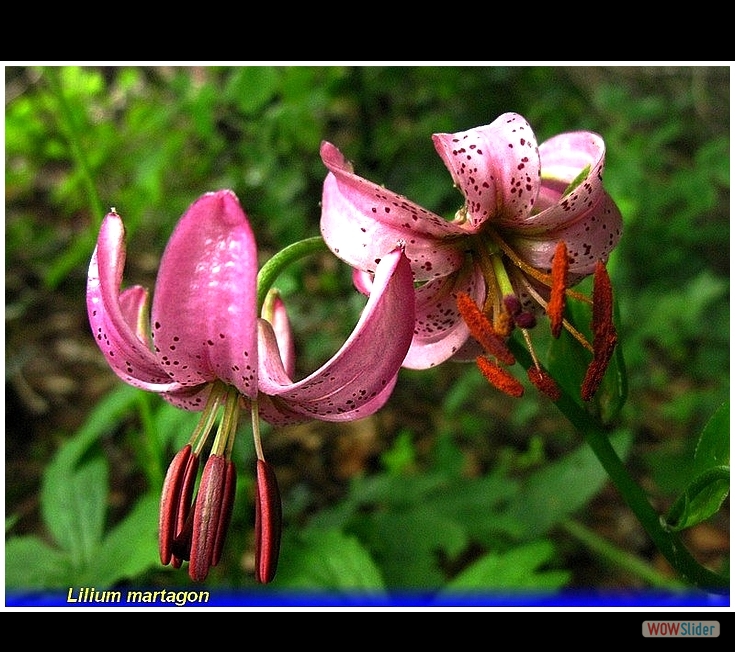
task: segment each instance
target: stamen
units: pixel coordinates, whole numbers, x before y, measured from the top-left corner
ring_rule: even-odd
[[[495,317],[493,328],[496,335],[501,338],[508,338],[512,332],[514,325],[514,320],[507,312],[498,312]],[[506,362],[506,364],[514,364],[511,362]]]
[[[186,468],[179,501],[174,540],[172,544],[173,559],[171,564],[175,568],[179,568],[184,560],[189,560],[190,556],[192,525],[192,498],[200,462],[200,456],[192,455],[189,460]]]
[[[594,353],[593,347],[581,333],[567,320],[563,318],[563,327],[585,348],[592,353]],[[526,289],[536,302],[538,302],[545,310],[548,304],[538,293],[533,287],[529,286]],[[586,303],[590,303],[589,297],[579,294],[579,297],[583,298]],[[567,293],[578,298],[569,289]]]
[[[550,299],[546,307],[546,311],[550,321],[552,335],[555,339],[560,336],[563,323],[563,315],[565,304],[569,263],[566,245],[562,239],[557,244],[552,264],[551,277]]]
[[[174,457],[170,464],[163,484],[159,514],[159,552],[161,563],[166,566],[171,560],[172,554],[171,545],[176,535],[177,519],[187,467],[192,455],[192,446],[187,444]]]
[[[519,398],[524,394],[524,389],[521,383],[508,372],[484,356],[477,356],[476,361],[477,365],[484,377],[496,388],[514,398]]]
[[[280,545],[282,525],[282,512],[280,494],[275,473],[264,459],[257,459],[257,468],[255,531],[255,579],[260,583],[269,583],[275,575],[277,567]]]
[[[494,230],[488,228],[487,233],[491,236],[493,241],[511,261],[514,265],[528,276],[536,280],[547,287],[552,287],[552,282],[551,275],[540,271],[524,261]],[[566,289],[566,294],[570,297],[589,304],[589,298],[580,292],[572,289]],[[542,301],[538,301],[543,305]]]
[[[561,399],[561,391],[551,376],[544,372],[540,367],[533,366],[528,369],[528,379],[541,391],[554,401]]]
[[[594,276],[593,295],[592,327],[596,343],[598,336],[603,337],[607,335],[610,331],[614,331],[613,316],[613,294],[611,281],[604,264],[600,261],[598,261],[595,268]]]
[[[234,462],[230,459],[226,459],[225,480],[221,511],[212,554],[211,566],[215,566],[219,563],[223,549],[231,518],[235,498],[236,488],[236,468]]]
[[[503,297],[503,303],[505,307],[508,312],[514,319],[520,314],[522,309],[522,305],[518,297],[514,294],[509,294]]]
[[[522,329],[526,329],[533,328],[536,324],[536,319],[532,312],[524,311],[515,316],[514,319],[515,325]]]
[[[588,368],[582,384],[581,394],[584,401],[590,400],[598,390],[604,376],[617,343],[617,334],[613,320],[613,295],[611,282],[604,264],[598,260],[594,275],[592,318],[593,342],[593,359]]]
[[[516,294],[510,294],[503,297],[503,303],[514,324],[520,328],[533,328],[536,324],[536,319],[532,312],[522,310],[522,305]]]
[[[510,365],[515,364],[515,358],[503,340],[495,330],[492,324],[467,293],[461,292],[457,296],[457,305],[460,313],[474,338],[478,341],[485,351],[505,364]]]
[[[189,575],[195,581],[203,581],[208,575],[212,560],[215,556],[215,544],[221,518],[225,484],[226,466],[226,459],[221,455],[210,455],[207,460],[202,475],[194,509],[191,548],[191,558],[189,564]]]

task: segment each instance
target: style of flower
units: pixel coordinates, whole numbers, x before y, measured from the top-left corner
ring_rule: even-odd
[[[586,401],[597,391],[617,341],[612,315],[612,288],[604,265],[622,234],[622,215],[601,182],[606,153],[603,139],[595,133],[582,131],[560,134],[539,145],[529,124],[517,113],[505,113],[490,124],[454,134],[433,134],[433,143],[465,200],[451,222],[398,194],[355,174],[351,165],[334,145],[323,141],[320,155],[329,172],[323,185],[321,233],[329,248],[357,270],[358,287],[369,287],[369,281],[359,276],[374,270],[376,255],[398,239],[403,240],[417,286],[415,333],[404,366],[416,369],[428,368],[449,359],[474,359],[490,383],[514,397],[523,394],[523,386],[502,366],[516,362],[506,343],[514,327],[520,329],[534,361],[528,373],[532,383],[555,400],[560,395],[555,383],[539,363],[529,336],[540,314],[547,314],[555,338],[566,328],[593,356],[581,390]],[[566,301],[570,298],[593,303],[593,342],[589,342],[565,316]],[[571,288],[590,274],[595,278],[592,300]]]
[[[157,393],[177,407],[203,413],[189,441],[171,462],[162,489],[159,529],[159,552],[162,563],[179,567],[188,559],[191,579],[204,580],[220,559],[235,497],[236,471],[231,455],[241,411],[250,409],[257,460],[255,532],[255,574],[257,582],[269,582],[275,574],[280,543],[281,505],[276,476],[264,458],[259,431],[259,417],[277,425],[309,419],[350,420],[370,415],[386,402],[410,343],[413,318],[413,283],[407,259],[396,243],[375,270],[375,288],[354,331],[340,351],[318,371],[298,383],[292,381],[294,362],[285,308],[279,298],[263,306],[268,321],[257,315],[257,254],[254,234],[235,194],[228,190],[204,194],[189,207],[174,230],[161,259],[148,321],[148,290],[138,285],[120,291],[126,254],[124,223],[114,209],[104,218],[89,268],[87,290],[89,324],[99,347],[113,371],[129,385]],[[218,423],[194,497],[200,462],[211,434]]]

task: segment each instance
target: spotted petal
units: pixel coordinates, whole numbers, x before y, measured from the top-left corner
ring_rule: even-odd
[[[382,406],[390,394],[412,338],[414,321],[414,294],[411,270],[407,259],[400,249],[396,249],[383,257],[376,271],[371,295],[353,332],[341,348],[324,366],[301,381],[293,382],[286,372],[279,354],[277,341],[271,325],[263,319],[258,321],[259,339],[259,387],[263,396],[260,415],[266,420],[280,424],[315,418],[327,421],[352,420],[370,415]]]
[[[256,280],[258,263],[254,235],[235,194],[228,189],[204,195],[192,204],[179,222],[168,243],[161,262],[152,304],[152,334],[158,360],[172,379],[185,386],[193,386],[219,379],[235,386],[245,396],[254,397],[257,392]]]
[[[531,213],[538,195],[540,162],[536,139],[533,130],[523,117],[515,113],[505,113],[488,125],[453,134],[441,133],[433,135],[434,146],[449,170],[455,183],[465,197],[469,230],[476,233],[486,221],[510,221],[521,220]]]
[[[324,240],[336,255],[354,267],[368,271],[374,271],[379,258],[374,253],[378,251],[390,251],[398,241],[404,241],[406,254],[410,260],[417,281],[429,280],[447,275],[460,268],[464,260],[464,249],[456,240],[467,233],[464,228],[437,215],[397,194],[354,174],[351,167],[337,147],[325,141],[321,147],[322,160],[330,171],[323,184],[321,230]]]
[[[570,261],[570,273],[577,275],[592,274],[599,259],[605,261],[622,236],[622,216],[615,203],[603,187],[602,178],[605,159],[604,140],[596,133],[579,131],[559,135],[543,143],[540,147],[543,177],[542,187],[537,206],[538,212],[522,222],[512,224],[512,242],[515,249],[527,262],[540,269],[549,269],[557,241],[563,239],[567,245]],[[572,191],[564,194],[572,181],[577,184]],[[581,179],[577,179],[585,169],[588,173]]]
[[[293,334],[285,303],[279,294],[272,290],[268,295],[261,311],[261,317],[269,322],[272,326],[278,345],[279,352],[285,371],[288,376],[293,376],[295,371],[296,361],[295,343],[293,338]]]
[[[416,289],[416,315],[415,330],[410,350],[405,358],[403,366],[410,369],[427,369],[454,357],[468,339],[469,331],[457,308],[456,297],[458,292],[464,292],[470,295],[476,303],[482,303],[486,293],[485,283],[479,267],[467,265],[460,273],[446,278],[424,284]]]
[[[146,337],[140,323],[146,311],[146,291],[139,287],[120,292],[126,253],[124,238],[125,232],[121,218],[113,211],[105,217],[101,226],[96,246],[89,267],[87,285],[87,306],[90,325],[99,347],[113,371],[123,380],[133,386],[150,391],[159,392],[177,390],[182,386],[173,380],[162,370],[156,357],[145,342]]]

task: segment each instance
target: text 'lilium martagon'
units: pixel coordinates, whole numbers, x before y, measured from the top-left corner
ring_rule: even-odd
[[[386,402],[411,341],[414,312],[412,275],[406,256],[396,244],[375,271],[373,290],[352,335],[330,361],[303,380],[292,382],[294,365],[290,328],[283,303],[277,296],[266,302],[264,313],[273,322],[257,317],[257,254],[254,234],[235,194],[227,189],[202,195],[185,212],[172,234],[161,259],[148,321],[148,291],[139,285],[120,291],[126,254],[124,222],[114,209],[104,218],[89,268],[87,290],[88,317],[98,345],[114,372],[128,384],[158,394],[177,407],[203,413],[189,443],[173,458],[164,482],[160,510],[159,550],[162,563],[179,567],[187,559],[193,580],[203,580],[220,559],[235,497],[236,472],[231,456],[240,410],[250,408],[257,456],[255,577],[260,582],[269,582],[275,573],[280,543],[281,505],[275,474],[264,458],[258,428],[259,416],[276,425],[315,419],[338,421],[362,418],[375,412]],[[200,458],[216,422],[218,426],[203,469],[197,494],[192,504]]]
[[[589,400],[598,389],[618,338],[612,320],[612,290],[604,263],[622,235],[622,215],[601,184],[606,150],[601,136],[585,131],[559,134],[539,146],[529,123],[517,113],[504,113],[491,124],[452,134],[433,134],[434,146],[466,200],[451,222],[405,198],[355,174],[351,165],[334,145],[323,141],[320,155],[329,172],[323,185],[321,235],[334,253],[355,268],[356,285],[365,291],[370,282],[360,275],[373,270],[381,254],[397,240],[403,241],[417,285],[415,333],[404,366],[417,369],[429,368],[446,360],[475,358],[484,376],[494,385],[512,396],[521,396],[524,387],[503,366],[516,362],[505,341],[515,327],[520,328],[535,364],[527,371],[531,382],[555,400],[560,394],[557,385],[538,363],[529,334],[539,313],[546,312],[555,338],[564,327],[593,355],[582,386],[583,400]],[[591,299],[569,288],[594,273],[592,344],[564,317],[565,301],[569,296],[589,303]]]

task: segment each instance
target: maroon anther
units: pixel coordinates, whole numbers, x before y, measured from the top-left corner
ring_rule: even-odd
[[[282,522],[282,512],[280,495],[276,477],[272,469],[264,460],[257,459],[256,505],[255,524],[255,579],[260,583],[269,583],[275,576],[278,560],[280,545]]]
[[[177,569],[181,564],[181,559],[188,559],[188,546],[182,546],[175,540],[180,539],[191,507],[191,499],[199,463],[198,456],[192,454],[192,448],[188,444],[176,454],[170,464],[163,484],[159,515],[159,553],[162,564],[167,565],[170,561]]]
[[[184,560],[189,560],[191,543],[192,513],[192,498],[199,467],[199,456],[193,454],[189,459],[184,474],[176,522],[175,537],[171,546],[173,557],[171,562],[173,567],[179,568]]]
[[[225,484],[224,486],[221,511],[215,541],[211,563],[211,566],[216,566],[220,560],[229,526],[233,509],[236,489],[236,469],[235,465],[231,460],[227,460],[225,471]]]
[[[191,538],[191,552],[189,564],[189,575],[195,581],[203,581],[207,576],[215,556],[215,551],[220,523],[223,510],[228,461],[221,455],[210,455],[204,467],[196,500],[194,507]]]

